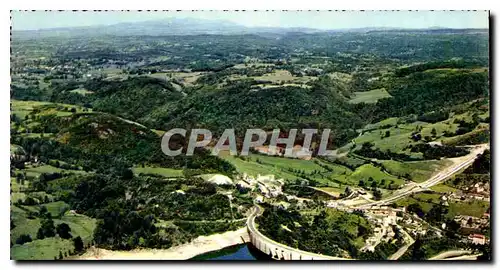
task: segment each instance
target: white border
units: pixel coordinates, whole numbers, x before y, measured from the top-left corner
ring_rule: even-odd
[[[214,0],[210,1],[196,0],[190,0],[166,2],[151,1],[102,1],[98,0],[76,1],[48,0],[43,1],[29,0],[21,0],[7,3],[10,9],[77,9],[105,9],[112,10],[131,9],[188,10],[212,10],[264,10],[268,9],[277,10],[380,10],[395,10],[399,9],[406,10],[487,10],[492,8],[492,1],[487,0],[465,1],[453,1],[445,0],[440,1],[430,0],[408,1],[380,0],[376,1],[358,0],[328,2],[320,0],[310,0],[306,1],[292,0],[263,0],[241,1]]]

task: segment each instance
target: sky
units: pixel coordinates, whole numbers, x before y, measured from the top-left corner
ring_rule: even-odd
[[[224,20],[251,27],[256,26],[279,27],[302,27],[322,29],[338,29],[372,27],[424,28],[435,27],[458,28],[488,28],[488,11],[482,11],[356,11],[290,11],[286,12],[280,11],[198,11],[194,12],[188,11],[160,11],[156,12],[120,11],[97,12],[91,11],[84,12],[62,11],[13,11],[11,14],[13,30],[31,30],[62,27],[108,25],[127,22],[136,22],[174,18],[193,18],[213,20]]]

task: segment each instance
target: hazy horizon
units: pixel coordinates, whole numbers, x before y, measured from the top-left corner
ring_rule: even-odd
[[[109,11],[105,12],[93,11],[11,11],[11,17],[12,29],[17,31],[28,30],[36,30],[67,27],[76,27],[110,25],[122,23],[133,23],[176,18],[185,18],[209,20],[221,20],[249,27],[282,27],[287,28],[294,27],[313,28],[323,30],[375,27],[402,28],[417,29],[437,27],[458,29],[467,28],[488,28],[489,20],[487,11],[225,11],[150,11]]]

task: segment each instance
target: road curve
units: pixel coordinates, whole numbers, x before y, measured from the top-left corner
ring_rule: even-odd
[[[442,260],[478,260],[478,257],[482,255],[483,254],[475,254],[471,255],[466,255],[455,257],[447,258]]]
[[[405,254],[409,247],[414,244],[415,240],[402,228],[400,226],[400,230],[402,231],[406,238],[407,244],[406,244],[393,254],[387,258],[389,259],[387,260],[398,260],[401,256]]]
[[[457,257],[467,255],[469,255],[473,252],[470,250],[450,250],[441,253],[433,257],[429,258],[429,260],[441,260],[450,259],[454,257]]]

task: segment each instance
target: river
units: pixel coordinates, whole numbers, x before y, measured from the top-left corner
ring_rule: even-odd
[[[245,243],[247,244],[242,244],[228,247],[218,250],[198,255],[190,259],[191,260],[201,261],[204,260],[242,260],[246,261],[259,260],[272,260],[269,256],[261,252],[254,247],[249,243]]]

